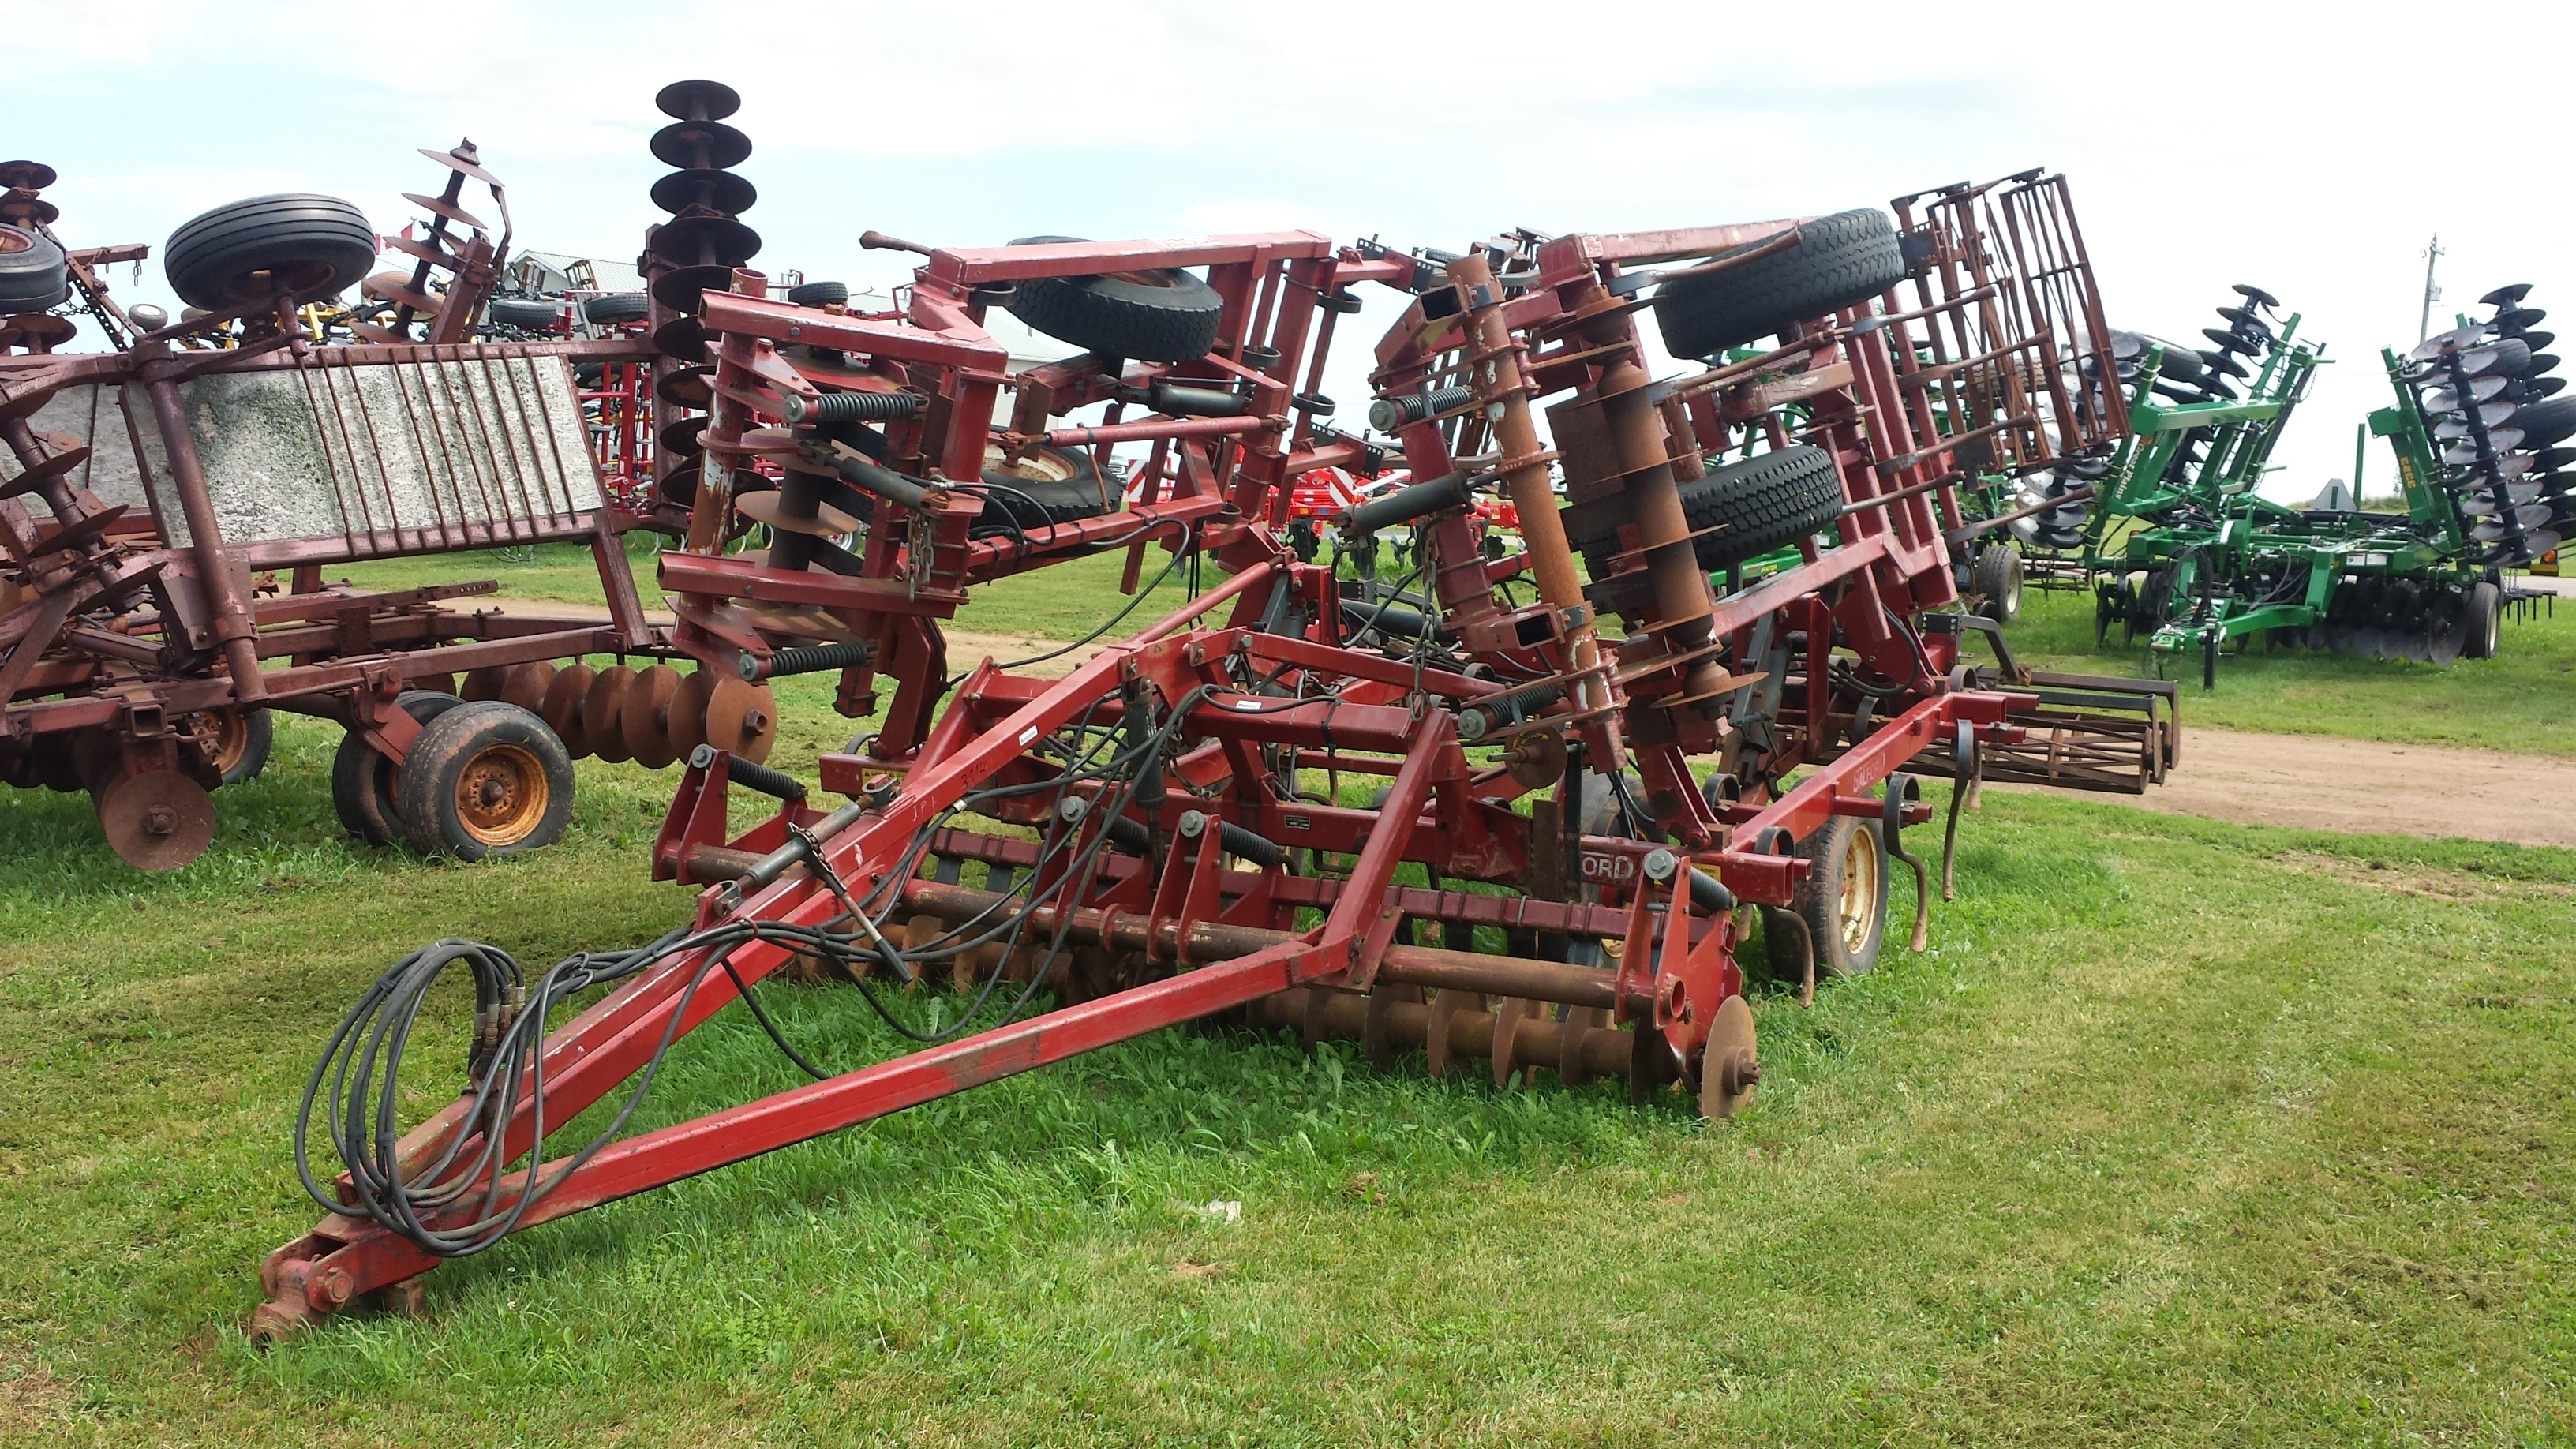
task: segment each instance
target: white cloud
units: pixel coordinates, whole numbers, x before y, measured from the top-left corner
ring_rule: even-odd
[[[818,3],[776,14],[653,1],[617,7],[471,3],[389,25],[320,3],[10,6],[13,67],[11,147],[62,169],[63,230],[76,241],[157,240],[204,206],[262,191],[311,188],[351,197],[389,230],[404,219],[399,194],[439,179],[411,150],[472,136],[511,189],[522,245],[627,257],[650,219],[652,92],[668,78],[712,75],[742,90],[766,265],[866,281],[894,276],[893,259],[855,247],[868,226],[935,242],[987,243],[1042,230],[1113,237],[1285,225],[1450,247],[1505,227],[1614,229],[1834,210],[1941,183],[2044,165],[2069,173],[2112,317],[2121,324],[2192,336],[2234,281],[2259,282],[2302,311],[2336,358],[2279,451],[2286,497],[2351,470],[2351,426],[2387,398],[2376,349],[2414,339],[2425,237],[2443,232],[2445,289],[2461,302],[2505,281],[2536,281],[2535,303],[2576,317],[2576,284],[2559,249],[2576,203],[2548,180],[2545,72],[2576,28],[2563,7],[2503,2],[2480,11],[2478,37],[2512,37],[2513,79],[2486,90],[2456,78],[2470,42],[2393,5],[2238,5],[2205,20],[2063,4],[1991,3],[1966,14],[1905,6],[1634,5],[1573,22],[1562,5],[1376,5],[1327,17],[1275,6]],[[2427,100],[2478,95],[2479,137],[2465,153]],[[285,58],[336,63],[272,81]]]

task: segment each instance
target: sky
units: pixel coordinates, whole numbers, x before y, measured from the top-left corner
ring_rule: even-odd
[[[940,245],[986,245],[1031,233],[1134,237],[1287,228],[1453,249],[1514,225],[1553,233],[1701,224],[1831,212],[2039,166],[2068,175],[2111,325],[2192,339],[2240,281],[2279,295],[2333,359],[2282,442],[2267,493],[2300,498],[2353,471],[2354,425],[2390,398],[2377,351],[2417,339],[2428,238],[2442,238],[2436,328],[2494,286],[2525,281],[2576,350],[2576,196],[2481,139],[2528,132],[2494,108],[2549,94],[2534,70],[2499,88],[2480,82],[2503,59],[2567,54],[2576,7],[2495,3],[2459,26],[2383,5],[2149,7],[1634,4],[1600,15],[1565,5],[1286,7],[1153,3],[808,4],[778,11],[694,5],[454,4],[389,23],[381,12],[305,3],[63,5],[0,0],[14,64],[0,111],[0,150],[56,167],[57,232],[72,246],[162,239],[204,208],[265,191],[320,191],[349,198],[390,233],[412,217],[400,193],[437,190],[445,174],[415,153],[470,137],[509,190],[518,247],[629,260],[651,220],[653,92],[669,80],[708,76],[740,90],[763,249],[753,265],[877,286],[907,279],[908,258],[856,245],[867,228]],[[1402,303],[1374,287],[1370,311],[1344,326],[1328,386],[1350,427],[1362,420],[1364,347]],[[172,302],[154,261],[110,277],[119,299]],[[2377,444],[2364,483],[2383,492],[2394,470]],[[284,85],[251,79],[282,62],[296,67]]]

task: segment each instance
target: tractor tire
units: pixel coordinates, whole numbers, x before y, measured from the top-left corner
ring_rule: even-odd
[[[1181,268],[1070,277],[1034,277],[1017,280],[1006,308],[1024,324],[1045,335],[1100,356],[1146,361],[1185,362],[1205,356],[1215,343],[1224,306],[1223,297],[1205,281]],[[1012,246],[1081,241],[1071,237],[1035,236],[1013,241]]]
[[[279,194],[252,198],[217,207],[185,223],[171,235],[163,251],[165,272],[173,290],[187,303],[214,312],[236,312],[270,303],[283,284],[300,304],[336,295],[366,276],[377,254],[376,236],[365,214],[343,199],[313,194]]]
[[[551,331],[562,316],[562,304],[538,299],[494,299],[487,304],[486,324],[532,331]]]
[[[71,293],[65,255],[58,245],[35,231],[0,225],[0,316],[43,312],[65,301]]]
[[[1885,937],[1888,899],[1888,860],[1878,820],[1838,815],[1797,845],[1797,855],[1813,863],[1809,875],[1795,888],[1792,907],[1806,923],[1814,948],[1819,978],[1863,975],[1874,967]],[[1776,949],[1773,954],[1775,970],[1779,963]]]
[[[792,305],[804,307],[819,307],[847,304],[850,293],[846,284],[836,281],[817,281],[801,284],[788,290],[785,299]]]
[[[2157,338],[2145,337],[2144,341],[2151,345],[2161,346],[2165,349],[2159,375],[2162,379],[2183,384],[2197,386],[2206,380],[2208,373],[2207,365],[2195,350]]]
[[[1041,447],[1014,465],[990,453],[981,480],[989,487],[977,526],[1010,526],[1026,531],[1101,515],[1118,496],[1115,484],[1102,478],[1089,452]]]
[[[397,814],[406,842],[424,854],[476,861],[542,848],[560,838],[572,810],[574,779],[571,757],[560,739],[537,715],[515,705],[492,700],[447,711],[421,730],[396,780]]]
[[[1693,543],[1701,568],[1714,573],[1807,537],[1831,523],[1844,502],[1840,478],[1830,455],[1814,447],[1796,446],[1721,466],[1680,488],[1686,521],[1697,537]],[[1577,541],[1592,580],[1607,580],[1620,545],[1616,534]]]
[[[1681,277],[1658,289],[1653,305],[1666,348],[1676,358],[1705,358],[1874,298],[1895,286],[1906,273],[1900,246],[1888,214],[1875,208],[1863,208],[1819,218],[1800,226],[1800,244],[1718,272]]]
[[[2470,588],[2463,603],[2462,616],[2464,638],[2461,651],[2465,657],[2480,659],[2492,658],[2497,654],[2500,641],[2501,594],[2495,584],[2481,580]]]
[[[2527,449],[2536,449],[2556,444],[2576,433],[2576,397],[2553,397],[2515,410],[2502,426],[2518,430],[2523,434],[2521,446]]]
[[[396,795],[397,768],[353,729],[345,735],[336,752],[331,773],[331,791],[335,813],[346,832],[370,845],[382,847],[394,843],[401,835]],[[466,702],[454,695],[424,690],[408,690],[398,695],[396,704],[424,726]]]
[[[643,320],[649,314],[650,302],[648,295],[640,292],[605,293],[588,299],[581,305],[584,319],[595,326],[620,324]]]
[[[1983,598],[1975,612],[2000,624],[2010,624],[2018,615],[2022,604],[2023,562],[2019,548],[2010,542],[1989,542],[1976,555],[1972,572],[1972,587]]]

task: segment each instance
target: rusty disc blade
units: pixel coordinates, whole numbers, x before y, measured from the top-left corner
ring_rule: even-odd
[[[496,698],[533,713],[539,713],[557,672],[557,666],[550,661],[534,661],[511,667],[506,671],[503,686]]]
[[[576,663],[558,671],[548,688],[538,712],[575,759],[595,753],[584,726],[583,712],[587,695],[597,672],[588,664]]]
[[[687,417],[664,427],[657,436],[657,443],[664,453],[672,456],[694,458],[704,450],[700,437],[710,422],[710,417]]]
[[[702,364],[709,361],[706,332],[702,323],[694,316],[679,316],[662,325],[653,333],[653,342],[656,350],[663,355],[685,363]]]
[[[813,516],[799,516],[787,511],[782,494],[776,490],[738,495],[734,504],[742,514],[775,529],[821,537],[839,537],[856,531],[860,525],[857,519],[830,505],[816,501]]]
[[[174,869],[198,857],[211,841],[215,817],[209,793],[195,780],[170,769],[130,773],[119,768],[92,790],[94,805],[106,837],[121,859],[142,870],[159,871]]]
[[[477,231],[489,231],[487,225],[471,213],[440,197],[413,193],[404,193],[404,199],[439,217],[456,222]]]
[[[682,680],[667,710],[668,730],[675,758],[687,758],[699,745],[707,742],[707,712],[715,686],[723,676],[703,667]]]
[[[20,159],[0,162],[0,188],[39,190],[56,182],[58,178],[56,171],[49,166],[29,160]]]
[[[627,696],[636,678],[636,671],[622,664],[598,672],[585,695],[582,712],[586,731],[596,757],[608,763],[623,763],[631,757],[622,729],[622,719]]]
[[[492,665],[475,669],[467,673],[461,685],[460,697],[470,702],[490,701],[500,698],[505,680],[510,670],[510,666]]]
[[[1563,777],[1567,757],[1567,749],[1561,736],[1551,731],[1539,731],[1520,736],[1506,749],[1504,757],[1510,779],[1528,789],[1539,789]]]
[[[679,671],[667,664],[658,663],[638,673],[626,692],[620,721],[624,744],[633,761],[649,769],[666,768],[677,756],[668,722],[670,709],[683,681]]]
[[[721,676],[713,687],[705,717],[705,742],[753,762],[765,762],[774,744],[778,724],[774,695],[768,683],[752,684],[734,676]]]
[[[1704,1116],[1719,1118],[1730,1116],[1750,1099],[1758,1079],[1754,1017],[1741,994],[1727,997],[1716,1013],[1702,1062],[1699,1103]]]
[[[500,188],[505,184],[474,162],[469,161],[450,152],[420,148],[420,154],[463,175],[482,182],[491,187]]]
[[[714,369],[704,366],[690,366],[661,370],[654,387],[659,400],[675,406],[703,411],[711,410],[713,395],[710,380]]]

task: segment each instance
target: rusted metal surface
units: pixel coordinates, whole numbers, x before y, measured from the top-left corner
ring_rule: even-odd
[[[410,322],[326,324],[287,297],[265,314],[193,319],[146,332],[108,295],[97,268],[147,255],[146,247],[84,249],[78,292],[116,350],[92,354],[0,350],[0,426],[16,468],[0,478],[0,781],[87,787],[119,855],[149,870],[185,864],[209,839],[212,720],[263,706],[320,715],[344,724],[396,761],[417,727],[395,704],[405,686],[449,689],[460,672],[521,669],[579,653],[662,649],[636,598],[620,535],[634,521],[613,509],[600,486],[589,411],[570,371],[648,356],[635,342],[464,343],[508,234],[497,248],[455,201],[463,180],[491,181],[468,146],[431,154],[451,175],[431,237],[399,248],[423,260],[409,293],[420,294],[433,262],[453,271],[430,341],[402,341]],[[438,605],[472,586],[369,595],[323,584],[320,567],[354,560],[529,545],[577,541],[593,550],[611,611],[611,623],[455,612]]]
[[[510,1231],[1145,1032],[1207,1015],[1361,1041],[1374,1062],[1419,1049],[1434,1072],[1480,1061],[1496,1080],[1624,1078],[1638,1100],[1676,1086],[1710,1116],[1737,1111],[1761,1079],[1737,942],[1744,908],[1796,909],[1814,866],[1794,847],[1855,816],[1897,835],[1929,818],[1906,773],[1946,758],[1969,788],[2046,750],[2057,783],[2113,789],[2117,754],[2156,742],[2023,679],[1988,688],[1960,666],[1943,492],[1970,468],[2026,466],[2100,443],[2117,429],[2084,380],[2100,309],[2060,183],[2033,177],[1947,191],[1898,219],[1916,242],[1903,278],[1789,321],[1776,348],[1663,384],[1646,373],[1634,319],[1653,266],[1699,281],[1809,246],[1798,221],[1557,237],[1512,232],[1454,254],[1337,246],[1310,232],[958,249],[889,241],[924,258],[899,306],[881,315],[772,301],[722,172],[750,152],[725,87],[690,81],[663,92],[666,221],[648,239],[659,369],[687,369],[688,385],[655,391],[666,458],[650,508],[685,541],[659,565],[698,674],[656,686],[598,678],[626,723],[713,688],[812,667],[839,672],[838,708],[876,727],[792,789],[709,738],[684,777],[651,854],[656,875],[700,886],[696,928],[499,1070],[543,1087],[557,1121],[607,1096],[705,1017],[800,956],[869,991],[953,983],[975,1002],[920,1050],[576,1155],[539,1141],[525,1095],[466,1095],[339,1183],[329,1217],[269,1259],[261,1333],[282,1333]],[[1149,550],[1204,559],[1222,577],[1186,605],[1052,679],[982,662],[953,678],[939,626],[982,581],[1124,545],[1133,589]],[[1374,468],[1400,460],[1418,480],[1463,479],[1408,495],[1422,606],[1400,631],[1370,588],[1300,558],[1286,540],[1291,479],[1314,467]],[[1794,436],[1828,459],[1834,496],[1789,566],[1745,589],[1712,583],[1682,492],[1746,451],[1781,452]],[[1106,281],[1210,298],[1201,355],[1144,334],[1015,373],[984,325],[990,308],[1045,296]],[[1371,374],[1393,443],[1333,431],[1311,390],[1349,287],[1366,281],[1407,294]],[[990,503],[1043,446],[1100,464],[1118,443],[1145,453],[1121,497],[1034,522]],[[487,1163],[437,1188],[506,1203],[549,1183],[496,1230],[450,1208],[413,1221],[384,1206],[436,1162]],[[1518,505],[1521,550],[1488,558],[1465,520],[1480,488]],[[737,784],[778,797],[774,815],[736,831]],[[771,529],[765,552],[721,554],[748,519]],[[1608,565],[1586,580],[1575,537],[1605,542]]]

